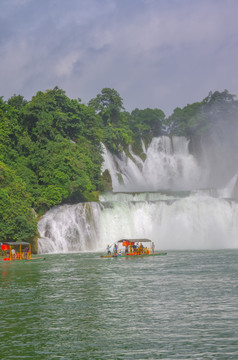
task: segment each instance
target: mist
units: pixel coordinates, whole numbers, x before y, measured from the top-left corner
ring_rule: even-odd
[[[214,104],[210,102],[200,108],[199,119],[200,132],[194,137],[188,138],[184,136],[162,136],[154,138],[147,148],[142,142],[143,151],[145,156],[143,160],[130,149],[127,154],[123,152],[119,155],[112,154],[104,146],[104,162],[103,171],[107,169],[111,176],[113,193],[101,195],[99,203],[78,204],[72,206],[66,205],[53,209],[44,215],[39,224],[39,253],[56,252],[85,251],[91,250],[96,251],[105,249],[106,245],[117,241],[121,238],[148,238],[155,242],[157,248],[170,250],[201,249],[215,249],[238,248],[238,144],[237,140],[238,130],[238,105],[236,101],[218,101]]]
[[[227,103],[223,104],[218,103],[211,106],[204,114],[208,124],[207,128],[200,139],[200,150],[194,154],[197,158],[203,174],[203,186],[208,187],[220,188],[226,186],[231,179],[238,174],[238,106],[236,101],[232,104]]]

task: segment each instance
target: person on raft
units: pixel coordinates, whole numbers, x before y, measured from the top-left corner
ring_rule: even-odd
[[[110,247],[111,246],[107,245],[107,254],[110,255],[111,255],[111,252]]]
[[[113,250],[114,255],[117,255],[117,244],[115,242]]]

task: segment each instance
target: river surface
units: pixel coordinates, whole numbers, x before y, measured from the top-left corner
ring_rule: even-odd
[[[169,251],[167,256],[160,256],[152,258],[135,258],[103,259],[96,253],[46,255],[46,261],[28,263],[1,263],[0,330],[0,359],[14,359],[160,359],[238,359],[238,250],[209,251]]]

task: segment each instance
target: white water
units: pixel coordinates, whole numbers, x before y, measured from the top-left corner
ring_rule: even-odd
[[[101,194],[100,203],[92,203],[60,206],[47,212],[39,223],[39,253],[45,253],[70,252],[75,251],[104,250],[106,246],[122,238],[149,238],[155,242],[157,249],[205,249],[238,248],[238,202],[226,198],[235,197],[237,185],[237,176],[231,179],[224,189],[199,189],[203,184],[204,173],[194,157],[188,153],[188,141],[184,138],[174,138],[172,143],[169,138],[161,137],[153,140],[146,152],[147,157],[145,162],[131,152],[134,162],[123,153],[121,158],[113,156],[105,149],[105,158],[104,169],[109,169],[112,178],[114,193]],[[122,178],[124,183],[120,183],[119,178]]]
[[[141,158],[130,151],[133,160],[122,153],[120,157],[113,155],[104,147],[104,156],[105,160],[103,170],[108,169],[112,178],[113,190],[117,192],[154,191],[161,189],[182,189],[184,190],[198,187],[201,183],[202,172],[195,159],[188,151],[188,146],[189,142],[183,137],[174,137],[171,139],[163,135],[162,137],[154,138],[147,150],[143,145],[146,158],[144,163]],[[123,178],[123,183],[119,180]]]

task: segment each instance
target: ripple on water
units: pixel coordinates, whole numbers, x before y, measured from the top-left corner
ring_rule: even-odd
[[[223,251],[171,252],[165,257],[137,259],[102,259],[96,254],[49,255],[45,262],[24,265],[4,264],[1,275],[1,289],[0,326],[1,351],[4,359],[28,358],[37,359],[203,359],[238,359],[237,330],[238,317],[237,304],[238,288],[237,284],[238,266],[236,262],[238,251]]]

